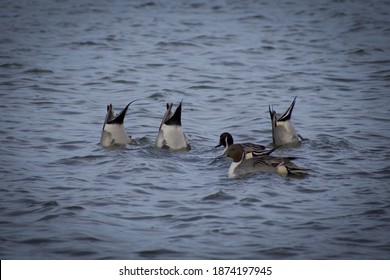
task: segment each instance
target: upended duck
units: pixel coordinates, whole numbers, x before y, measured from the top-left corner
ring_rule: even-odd
[[[162,120],[156,140],[155,145],[156,147],[174,150],[190,150],[191,148],[187,138],[184,133],[181,121],[182,105],[182,101],[172,115],[172,111],[173,103],[167,103],[167,109],[165,114]]]
[[[137,100],[134,100],[127,105],[119,114],[115,115],[114,114],[113,108],[112,104],[107,105],[107,111],[105,119],[102,130],[100,143],[103,147],[107,147],[115,145],[124,145],[128,144],[132,142],[131,136],[128,136],[124,127],[124,121],[128,107]]]
[[[278,146],[285,145],[292,145],[292,146],[301,144],[303,138],[297,133],[292,124],[291,119],[292,112],[296,101],[296,96],[291,104],[284,114],[277,114],[273,107],[269,106],[269,110],[272,126],[272,133],[273,141],[274,145]]]

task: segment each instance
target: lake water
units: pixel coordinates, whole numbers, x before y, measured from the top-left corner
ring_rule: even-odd
[[[45,1],[0,1],[0,141],[0,258],[5,259],[390,259],[390,91],[390,3],[386,1],[136,1],[49,0]],[[223,131],[231,132],[237,142],[254,142],[270,146],[272,138],[268,107],[271,103],[279,113],[287,108],[296,95],[297,101],[293,114],[294,127],[308,140],[297,149],[280,149],[274,154],[298,156],[297,164],[310,169],[310,176],[301,179],[261,173],[239,179],[228,179],[229,161],[215,160],[223,151],[214,147]],[[187,152],[172,152],[156,149],[154,143],[167,101],[176,105],[182,100],[183,104],[182,124],[193,150]],[[104,149],[99,144],[107,104],[112,103],[117,113],[129,102],[139,98],[130,108],[125,120],[126,130],[138,143],[121,148]]]

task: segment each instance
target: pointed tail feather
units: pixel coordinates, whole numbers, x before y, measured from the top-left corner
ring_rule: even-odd
[[[125,116],[129,106],[134,102],[140,99],[136,99],[127,104],[127,106],[116,116],[111,120],[110,120],[106,123],[111,124],[123,124]]]
[[[266,155],[270,155],[272,153],[277,149],[281,147],[280,145],[272,149],[267,151],[267,150],[262,151],[258,152],[253,151],[252,153],[253,157],[258,157]]]
[[[286,121],[291,119],[292,112],[296,101],[297,96],[296,96],[289,107],[284,114],[280,117],[279,117],[277,121]]]
[[[288,173],[288,175],[303,176],[304,176],[308,174],[307,170],[294,165],[295,166],[285,165],[286,169]]]
[[[164,123],[167,125],[174,125],[181,126],[181,117],[182,107],[182,103],[181,101],[179,105],[176,109],[175,112],[170,119],[169,119]]]

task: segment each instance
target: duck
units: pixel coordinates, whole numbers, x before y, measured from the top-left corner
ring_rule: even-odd
[[[266,150],[265,146],[257,144],[251,143],[239,143],[244,149],[246,154],[246,158],[250,158],[254,155],[257,155],[266,154],[270,152]],[[224,148],[224,153],[225,155],[228,148],[228,147],[234,144],[233,136],[228,132],[224,132],[220,134],[219,144],[214,147],[217,148],[223,146]]]
[[[127,104],[127,105],[119,114],[115,115],[112,104],[107,105],[107,110],[105,119],[102,130],[100,144],[104,147],[109,147],[115,145],[124,145],[129,144],[133,142],[132,137],[127,135],[124,125],[124,120],[128,109],[131,104],[137,100],[135,100]]]
[[[183,150],[190,151],[191,147],[187,138],[183,130],[181,121],[182,105],[182,100],[179,105],[176,109],[174,113],[172,114],[173,103],[167,103],[166,106],[167,109],[162,120],[156,140],[155,145],[156,147],[165,149],[176,150]]]
[[[296,158],[293,157],[277,157],[269,155],[263,154],[259,154],[254,156],[250,158],[246,158],[246,154],[245,150],[242,145],[238,144],[233,144],[228,147],[227,152],[227,156],[233,159],[228,171],[228,178],[236,178],[240,177],[244,175],[251,174],[259,172],[273,172],[283,176],[288,176],[292,175],[299,176],[303,176],[307,175],[307,170],[299,167],[291,161]]]
[[[278,114],[269,104],[269,111],[272,127],[272,132],[273,144],[278,146],[287,145],[296,146],[301,144],[303,137],[297,133],[291,121],[292,114],[295,104],[297,96],[296,95],[291,104],[284,114]]]

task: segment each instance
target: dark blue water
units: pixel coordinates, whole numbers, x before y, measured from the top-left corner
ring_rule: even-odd
[[[390,116],[390,3],[385,1],[75,1],[2,1],[0,5],[0,247],[1,259],[388,259],[390,255]],[[311,169],[310,176],[302,179],[281,177],[275,174],[258,174],[236,180],[226,178],[230,162],[215,160],[223,151],[214,148],[222,131],[230,131],[237,141],[252,141],[268,146],[272,141],[268,105],[272,103],[277,111],[285,110],[295,96],[299,96],[293,114],[294,127],[308,140],[298,149],[279,149],[275,154],[298,156],[297,165]],[[182,122],[192,148],[190,152],[176,153],[154,148],[154,142],[167,102],[178,104],[182,99],[183,103]],[[107,149],[98,146],[107,104],[112,103],[116,112],[136,98],[142,99],[131,105],[125,121],[126,130],[138,143],[123,148]]]

